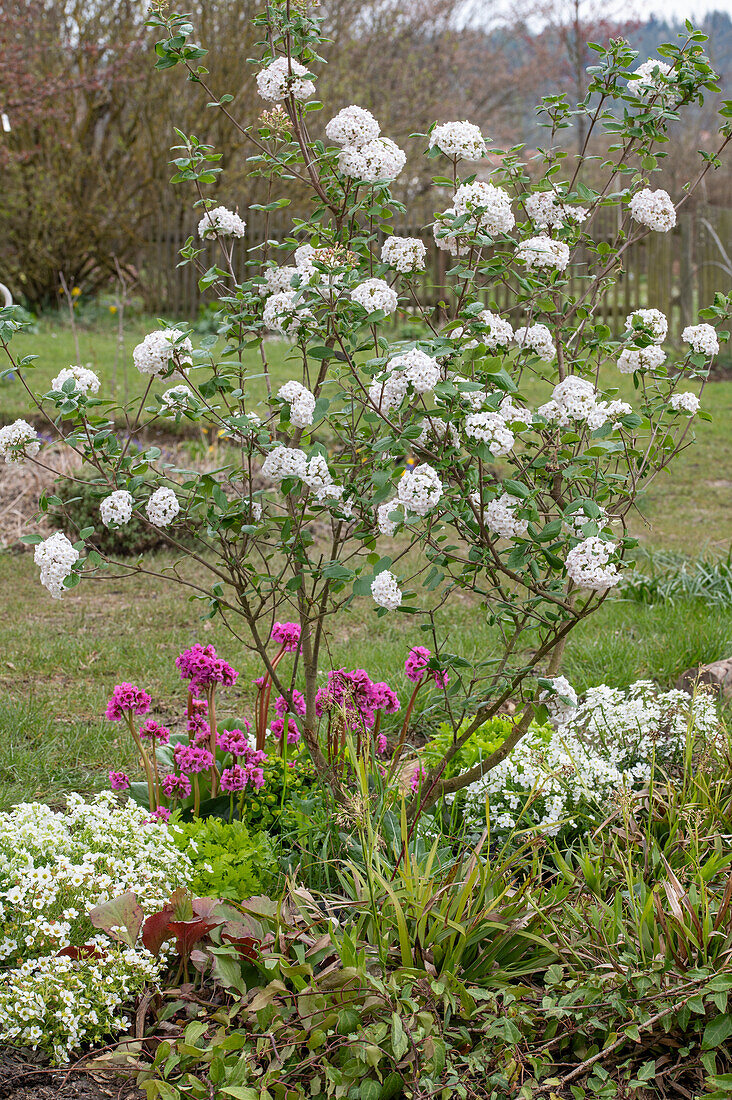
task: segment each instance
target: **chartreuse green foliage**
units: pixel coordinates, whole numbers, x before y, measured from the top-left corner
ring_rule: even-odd
[[[499,749],[509,735],[515,722],[511,717],[499,715],[490,719],[477,728],[446,766],[445,773],[446,779],[467,770]],[[437,764],[454,741],[453,731],[447,723],[442,723],[437,733],[428,743],[420,753],[420,757],[429,765]],[[553,732],[550,726],[532,722],[527,731],[527,737],[548,743]],[[467,719],[458,730],[456,737],[459,738],[469,724]]]
[[[277,876],[278,866],[274,845],[268,834],[263,831],[250,831],[246,824],[237,820],[227,823],[213,817],[171,822],[171,836],[178,847],[189,857],[195,873],[187,886],[195,896],[217,897],[237,901],[271,890]]]

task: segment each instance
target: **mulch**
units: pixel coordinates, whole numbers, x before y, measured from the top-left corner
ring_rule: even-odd
[[[145,1094],[138,1089],[130,1077],[122,1077],[115,1071],[86,1070],[80,1067],[50,1068],[42,1057],[29,1051],[24,1052],[13,1048],[0,1047],[0,1100],[140,1100]]]

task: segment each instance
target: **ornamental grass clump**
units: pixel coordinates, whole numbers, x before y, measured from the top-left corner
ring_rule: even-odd
[[[163,415],[183,415],[233,444],[222,467],[211,474],[183,471],[165,463],[153,442],[134,449],[116,437],[105,387],[75,368],[46,394],[33,394],[33,360],[17,361],[10,344],[23,319],[14,309],[0,311],[0,340],[11,369],[80,460],[88,464],[105,498],[99,522],[113,515],[138,517],[194,568],[173,571],[180,587],[246,638],[266,669],[263,691],[285,699],[320,778],[342,803],[348,798],[340,768],[317,737],[319,674],[340,618],[357,598],[370,602],[377,617],[406,615],[425,635],[449,681],[443,700],[454,738],[414,793],[410,814],[476,780],[447,770],[473,732],[512,701],[517,714],[505,744],[480,762],[481,775],[490,772],[529,729],[545,679],[558,674],[566,639],[618,587],[633,543],[627,521],[640,495],[693,439],[694,418],[705,416],[703,390],[731,309],[724,295],[700,304],[700,322],[683,330],[688,350],[675,354],[656,343],[668,324],[653,301],[631,301],[630,325],[605,321],[626,251],[653,233],[668,233],[730,141],[732,105],[722,105],[718,140],[673,196],[654,184],[670,133],[718,87],[698,31],[661,48],[665,61],[647,66],[622,38],[598,47],[582,103],[552,94],[539,107],[545,138],[529,163],[523,149],[496,150],[469,120],[440,122],[401,150],[368,111],[353,104],[318,120],[317,88],[324,42],[320,20],[305,7],[275,0],[255,19],[262,41],[248,84],[266,108],[253,126],[240,125],[229,90],[213,88],[189,17],[156,8],[147,23],[158,34],[156,68],[182,70],[218,112],[250,141],[252,174],[266,180],[270,200],[242,212],[222,209],[218,200],[219,154],[197,136],[179,133],[174,180],[192,191],[191,235],[181,255],[219,306],[219,335],[196,342],[180,322],[149,333],[132,355],[149,388],[125,413],[135,437]],[[56,598],[87,577],[162,573],[155,562],[130,563],[94,547],[91,529],[68,525],[62,537],[33,537],[42,581]],[[440,608],[462,594],[502,639],[493,652],[455,653]],[[422,154],[434,161],[434,220],[419,237],[401,237],[392,229],[409,210],[408,159]],[[268,643],[274,623],[293,620],[299,626],[299,705]],[[439,321],[421,294],[427,244],[449,254]],[[24,421],[0,438],[0,458],[41,461]],[[293,186],[303,198],[288,235],[271,241],[269,213],[289,207]],[[290,379],[274,384],[268,358],[272,332],[287,340]],[[610,241],[593,237],[601,210],[613,209],[618,229]],[[580,118],[586,136],[581,154],[567,158],[566,133]],[[625,374],[633,377],[632,402],[618,397]],[[406,314],[415,321],[406,339],[393,324]],[[153,380],[168,382],[167,399],[151,397]],[[243,226],[264,244],[247,251]],[[498,286],[510,293],[505,309],[495,301]],[[257,750],[261,752],[262,710],[256,715]],[[403,462],[411,453],[416,468],[404,474]]]

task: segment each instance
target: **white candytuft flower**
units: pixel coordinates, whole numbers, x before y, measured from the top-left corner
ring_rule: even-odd
[[[526,327],[516,328],[514,335],[514,340],[519,347],[533,351],[539,358],[546,362],[552,362],[556,355],[556,350],[552,334],[548,327],[541,323],[536,323]]]
[[[460,158],[470,161],[480,161],[487,153],[486,143],[479,128],[466,120],[462,121],[449,122],[435,126],[430,135],[429,148],[437,148],[449,158]]]
[[[535,236],[520,243],[517,249],[516,256],[529,270],[549,268],[563,272],[567,266],[570,256],[570,249],[566,243],[544,236]]]
[[[465,422],[465,430],[468,437],[479,442],[486,443],[493,455],[500,456],[508,454],[515,443],[515,435],[507,426],[503,416],[497,412],[486,411],[473,413],[467,416]]]
[[[384,570],[377,575],[371,585],[371,593],[375,603],[389,610],[396,610],[402,602],[402,593],[398,586],[396,577],[389,570]]]
[[[604,540],[596,535],[585,539],[568,552],[565,563],[568,575],[577,586],[600,592],[606,591],[619,583],[620,577],[615,564],[610,560],[617,550],[615,544]]]
[[[656,345],[651,345],[645,348],[625,348],[617,360],[617,367],[621,374],[631,374],[637,371],[655,370],[662,366],[667,357],[662,348]]]
[[[564,676],[551,678],[552,688],[543,690],[539,695],[539,702],[544,703],[552,719],[558,726],[562,726],[573,717],[578,705],[578,697],[576,691]],[[569,700],[569,702],[564,702],[559,696]]]
[[[516,517],[516,511],[522,504],[521,499],[504,492],[499,498],[489,501],[485,506],[483,512],[483,521],[485,525],[493,534],[506,539],[526,536],[528,531],[528,520]]]
[[[246,230],[246,222],[236,213],[223,206],[219,206],[205,212],[198,225],[198,234],[201,239],[210,239],[219,236],[228,236],[236,238],[244,238]]]
[[[668,334],[668,321],[666,317],[660,310],[652,309],[638,309],[629,314],[625,323],[626,330],[630,332],[640,330],[651,336],[655,343],[662,344]]]
[[[286,334],[296,334],[313,319],[313,314],[310,309],[302,307],[296,291],[290,290],[271,294],[268,298],[263,311],[263,323],[268,329]]]
[[[406,164],[406,154],[390,138],[378,137],[359,147],[348,146],[342,149],[338,158],[339,169],[346,176],[368,182],[391,181],[397,178]]]
[[[4,457],[6,463],[21,463],[27,458],[33,458],[40,451],[40,441],[35,430],[29,423],[22,419],[18,419],[11,423],[0,428],[0,457]]]
[[[540,407],[537,411],[549,421],[558,423],[560,427],[569,427],[573,421],[584,421],[593,431],[603,425],[609,417],[605,404],[598,400],[598,394],[591,382],[571,374],[554,388],[551,401]]]
[[[191,407],[194,403],[195,399],[193,394],[189,387],[184,384],[180,384],[167,389],[161,396],[163,408],[172,411],[180,411]]]
[[[676,211],[669,195],[665,190],[659,189],[654,191],[645,187],[630,199],[629,207],[632,218],[636,221],[652,230],[660,232],[669,232],[676,224]]]
[[[327,124],[325,133],[328,139],[342,146],[359,148],[380,136],[380,125],[371,112],[356,105],[352,105],[342,109]]]
[[[257,74],[256,81],[259,95],[264,99],[270,102],[279,102],[291,94],[297,101],[305,101],[315,94],[315,83],[309,79],[301,79],[310,71],[300,63],[293,58],[290,62],[285,56],[274,60]]]
[[[425,270],[426,247],[422,241],[417,238],[409,237],[403,237],[394,235],[387,238],[381,249],[381,257],[382,261],[401,273],[405,274]]]
[[[472,322],[472,330],[475,334],[475,338],[469,340],[462,345],[462,350],[470,350],[482,344],[490,351],[507,347],[513,337],[513,329],[509,322],[490,310],[486,309],[479,312]],[[447,334],[450,339],[463,339],[468,333],[467,327],[460,326]]]
[[[511,209],[510,198],[507,192],[493,184],[477,181],[470,184],[463,184],[456,191],[453,202],[454,213],[459,216],[469,213],[474,220],[474,229],[493,237],[510,231],[515,224],[515,218]]]
[[[61,391],[64,383],[71,379],[74,379],[74,392],[78,394],[89,394],[96,395],[100,388],[100,379],[93,371],[80,365],[72,365],[67,368],[62,369],[58,375],[51,381],[51,389],[55,391]]]
[[[146,505],[146,513],[152,525],[159,527],[168,527],[180,512],[180,504],[173,489],[165,487],[161,487],[153,492]]]
[[[56,532],[47,539],[36,546],[34,553],[34,561],[40,568],[40,581],[54,599],[60,599],[64,591],[64,580],[72,573],[72,567],[78,560],[80,555],[66,536],[60,532]]]
[[[180,329],[173,329],[158,330],[148,334],[133,350],[133,363],[141,374],[162,375],[174,367],[181,368],[192,365],[192,345],[189,338],[184,338]]]
[[[692,416],[696,414],[700,407],[700,400],[692,391],[680,392],[672,394],[669,400],[669,404],[672,410],[676,412],[685,412]]]
[[[711,324],[702,323],[694,326],[687,326],[682,332],[682,339],[690,344],[693,352],[711,357],[719,352],[719,342],[716,331]]]
[[[396,292],[382,279],[374,278],[365,281],[354,288],[351,293],[352,300],[363,307],[370,314],[380,310],[388,314],[396,311],[398,300]]]
[[[670,64],[654,58],[650,58],[634,70],[633,75],[638,78],[628,82],[628,91],[640,99],[650,99],[659,94],[675,92],[677,90],[670,86],[674,80],[673,69]]]
[[[106,527],[125,525],[131,520],[134,502],[132,494],[125,490],[116,490],[100,502],[100,514],[102,522]]]
[[[426,463],[418,465],[404,474],[399,483],[397,490],[397,498],[407,511],[423,516],[435,508],[443,494],[443,486],[439,476],[432,466]]]
[[[316,401],[314,396],[309,390],[296,380],[291,380],[278,389],[277,397],[290,405],[290,422],[297,427],[305,427],[313,424],[313,417]]]
[[[419,349],[413,349],[391,359],[388,364],[388,369],[393,372],[398,371],[402,372],[408,383],[412,385],[414,391],[421,394],[431,391],[440,380],[441,374],[438,361]]]
[[[524,200],[526,212],[537,229],[546,229],[552,227],[562,227],[568,220],[579,224],[587,219],[588,211],[584,208],[561,203],[554,192],[547,191],[529,193]]]
[[[290,477],[295,477],[304,480],[307,469],[307,458],[305,452],[296,448],[288,448],[281,444],[277,444],[267,455],[262,466],[262,475],[267,479],[278,482]]]

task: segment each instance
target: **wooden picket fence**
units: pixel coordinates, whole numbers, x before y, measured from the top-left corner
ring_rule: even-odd
[[[598,318],[615,327],[635,307],[658,308],[668,316],[670,333],[677,337],[683,327],[695,321],[698,309],[712,302],[715,292],[732,292],[732,208],[699,205],[695,209],[681,212],[675,229],[669,233],[653,233],[628,249],[624,256],[622,272],[603,302]],[[199,291],[196,270],[192,264],[180,266],[179,252],[191,232],[190,210],[162,209],[151,228],[150,245],[140,262],[141,282],[147,310],[158,315],[173,318],[193,318],[207,297]],[[421,304],[431,311],[438,311],[440,301],[450,300],[446,273],[452,262],[448,253],[435,248],[430,227],[431,211],[425,210],[423,220],[412,218],[409,223],[394,223],[394,232],[420,237],[428,244],[427,269],[416,291]],[[611,242],[616,236],[618,211],[610,208],[601,210],[592,223],[593,240]],[[510,286],[498,285],[487,290],[485,298],[518,323],[514,295]],[[256,259],[261,241],[256,235],[256,221],[252,218],[248,227],[252,233],[235,252],[243,261],[238,276],[244,277],[248,250]],[[285,211],[270,214],[269,239],[281,239],[289,234],[291,223]],[[572,270],[571,293],[582,293],[582,256]],[[213,243],[206,248],[205,262],[210,265],[218,260]]]

